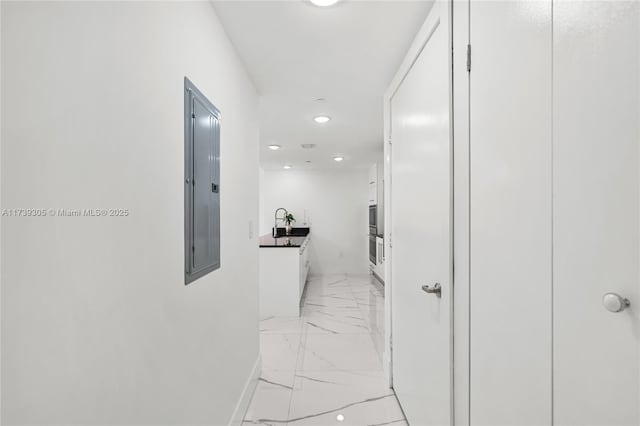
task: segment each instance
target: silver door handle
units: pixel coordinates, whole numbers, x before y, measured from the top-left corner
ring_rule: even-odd
[[[630,300],[625,298],[615,293],[606,293],[603,297],[603,304],[606,309],[611,312],[617,313],[623,311],[630,306]]]
[[[434,283],[436,284],[432,287],[427,286],[429,285],[424,285],[421,287],[423,291],[430,294],[434,294],[439,298],[441,298],[441,291],[442,289],[440,283]]]

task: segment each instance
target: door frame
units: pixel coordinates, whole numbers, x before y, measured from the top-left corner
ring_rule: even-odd
[[[451,74],[449,82],[451,131],[450,135],[452,164],[451,187],[451,233],[452,259],[450,316],[451,320],[451,368],[451,425],[469,425],[469,223],[469,96],[470,74],[467,70],[467,46],[469,42],[469,0],[439,0],[431,7],[446,7],[448,12],[449,47],[452,53],[449,59]],[[385,326],[383,366],[389,387],[393,387],[393,343],[392,326],[393,322],[392,299],[393,238],[392,231],[393,198],[392,187],[392,156],[391,101],[431,36],[437,24],[430,12],[424,23],[418,32],[384,95],[384,188],[386,201],[384,206],[385,238]]]

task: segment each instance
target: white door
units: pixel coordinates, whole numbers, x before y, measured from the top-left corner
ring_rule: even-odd
[[[452,269],[451,242],[451,195],[450,64],[449,12],[446,4],[435,3],[422,32],[429,37],[396,93],[391,97],[391,127],[392,149],[391,177],[392,193],[391,201],[392,221],[392,331],[393,385],[410,425],[449,425],[451,420],[451,292]],[[441,295],[425,292],[422,287],[427,285],[432,292],[437,282],[441,288]]]
[[[639,231],[640,211],[639,159],[640,131],[640,2],[556,1],[553,8],[554,148],[554,272],[553,276],[554,414],[555,425],[640,425],[639,363],[640,321]],[[604,293],[615,293],[632,301],[629,308],[617,313],[609,312],[603,305]]]
[[[472,53],[470,79],[470,337],[470,417],[472,425],[509,426],[519,425],[542,426],[552,423],[552,350],[551,339],[552,317],[552,190],[552,104],[551,59],[552,52],[551,1],[474,0],[470,2],[470,40]]]

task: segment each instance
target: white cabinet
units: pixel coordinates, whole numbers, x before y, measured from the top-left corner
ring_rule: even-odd
[[[369,169],[369,182],[371,183],[375,183],[377,180],[377,164],[373,164]]]
[[[368,193],[368,202],[369,206],[378,204],[378,168],[376,164],[375,164],[370,167],[369,171],[368,188],[369,188]]]
[[[308,245],[310,240],[310,235],[300,248],[298,269],[299,271],[299,292],[301,298],[302,296],[310,268],[310,262]]]
[[[309,245],[311,237],[309,234],[300,247],[260,247],[260,274],[259,278],[260,286],[260,317],[277,316],[300,316],[300,301],[303,293],[310,268]]]
[[[472,59],[470,105],[470,211],[471,220],[470,251],[470,351],[471,367],[469,424],[640,425],[640,381],[637,302],[640,297],[639,185],[640,49],[640,4],[634,2],[545,1],[532,5],[530,2],[470,2]],[[630,309],[615,314],[602,305],[603,295],[612,291],[632,300]]]
[[[368,206],[377,205],[377,234],[381,236],[384,232],[384,176],[383,167],[377,164],[373,164],[369,169],[368,190]]]
[[[375,183],[369,183],[368,200],[368,204],[369,206],[376,205],[377,203],[377,188]]]

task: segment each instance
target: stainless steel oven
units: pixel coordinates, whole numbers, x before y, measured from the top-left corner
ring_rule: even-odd
[[[371,263],[375,265],[377,264],[377,259],[376,252],[377,248],[376,241],[376,235],[371,235],[370,233],[369,238],[369,258]]]
[[[374,236],[377,235],[377,207],[376,205],[372,205],[370,206],[369,207],[369,234]]]

